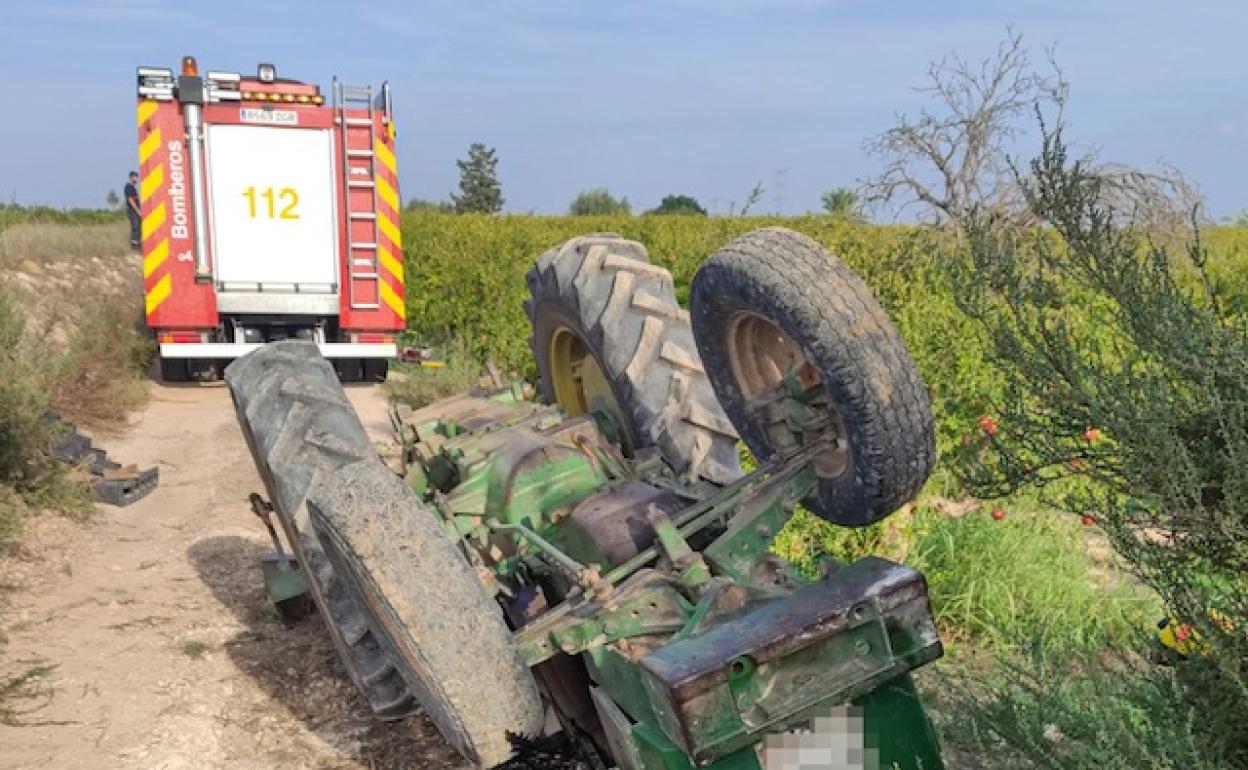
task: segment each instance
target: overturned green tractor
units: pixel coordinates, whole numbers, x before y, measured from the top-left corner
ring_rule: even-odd
[[[936,740],[908,673],[942,654],[922,575],[877,557],[846,564],[825,558],[813,579],[771,553],[772,541],[800,504],[836,525],[859,527],[880,520],[914,497],[932,469],[934,450],[929,398],[899,335],[858,277],[817,243],[790,231],[771,227],[742,236],[706,260],[694,277],[688,313],[677,304],[670,273],[649,261],[642,245],[605,234],[576,238],[540,257],[528,276],[534,351],[544,404],[526,400],[520,388],[468,394],[422,408],[397,425],[405,451],[402,475],[383,465],[329,366],[310,343],[274,343],[233,363],[225,376],[291,556],[265,565],[276,598],[288,609],[307,589],[363,697],[382,719],[424,712],[467,760],[486,768],[509,760],[520,738],[562,731],[589,766],[644,770],[799,768],[793,748],[823,729],[840,733],[840,754],[819,767],[942,768]],[[737,457],[741,439],[757,459],[757,469],[743,474]]]

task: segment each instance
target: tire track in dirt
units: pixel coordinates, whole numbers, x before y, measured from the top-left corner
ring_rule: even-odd
[[[44,681],[51,699],[40,709],[24,715],[20,726],[0,726],[0,768],[422,768],[456,770],[466,767],[424,718],[381,724],[368,713],[339,665],[330,641],[315,616],[289,631],[281,625],[264,596],[258,562],[269,541],[248,506],[247,493],[263,489],[235,421],[228,393],[223,386],[153,386],[149,405],[126,434],[97,442],[120,461],[160,467],[161,486],[145,499],[125,509],[100,506],[98,516],[82,526],[55,518],[34,522],[25,547],[0,567],[0,583],[9,586],[0,627],[0,681],[41,663],[55,667]],[[388,433],[383,396],[375,386],[347,389],[369,433],[381,441]]]

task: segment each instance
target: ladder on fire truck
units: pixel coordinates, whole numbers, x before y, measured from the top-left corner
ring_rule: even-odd
[[[374,96],[372,86],[348,86],[335,79],[333,83],[334,118],[340,132],[344,180],[346,229],[347,233],[348,300],[352,309],[366,310],[380,308],[380,295],[378,209],[376,183],[376,159],[374,147],[375,117]],[[361,229],[372,236],[361,239]]]

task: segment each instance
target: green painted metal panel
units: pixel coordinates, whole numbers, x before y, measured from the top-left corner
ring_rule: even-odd
[[[879,767],[885,770],[944,770],[938,739],[909,674],[897,678],[856,699],[855,704],[861,709],[865,735],[865,748],[878,750]]]

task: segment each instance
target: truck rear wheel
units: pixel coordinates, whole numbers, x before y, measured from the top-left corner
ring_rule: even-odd
[[[183,383],[191,381],[192,377],[191,362],[187,359],[159,358],[160,380],[167,383]]]
[[[481,597],[483,589],[433,515],[385,468],[341,388],[334,370],[311,342],[273,342],[233,363],[225,372],[242,430],[275,509],[347,671],[375,713],[386,719],[399,719],[423,707],[453,745],[476,762],[497,762],[507,757],[506,731],[533,733],[542,715],[535,685],[520,660],[496,606]],[[430,665],[425,676],[409,660],[427,654]],[[468,703],[461,693],[471,690],[483,704]],[[406,631],[395,631],[395,616],[400,624],[413,623]],[[477,636],[460,636],[468,622]],[[406,608],[421,608],[422,616],[412,618]]]
[[[691,290],[691,315],[698,348],[721,404],[751,450],[763,460],[775,453],[775,443],[748,407],[750,401],[779,386],[790,370],[809,388],[821,384],[838,433],[836,444],[815,461],[820,480],[818,492],[805,503],[822,518],[845,526],[863,526],[884,518],[916,495],[929,475],[935,460],[934,425],[927,391],[899,333],[861,279],[815,241],[791,230],[775,227],[754,231],[731,242],[706,260],[696,273]]]
[[[735,431],[719,406],[697,354],[687,313],[677,304],[670,272],[650,263],[644,245],[612,235],[594,235],[575,238],[541,255],[526,277],[531,296],[525,305],[532,327],[531,345],[539,371],[541,393],[547,402],[559,404],[570,416],[606,410],[618,418],[622,442],[630,449],[655,446],[673,468],[686,477],[725,485],[740,476]]]
[[[380,383],[386,380],[388,372],[388,361],[384,359],[365,359],[363,362],[363,378],[365,382]]]

